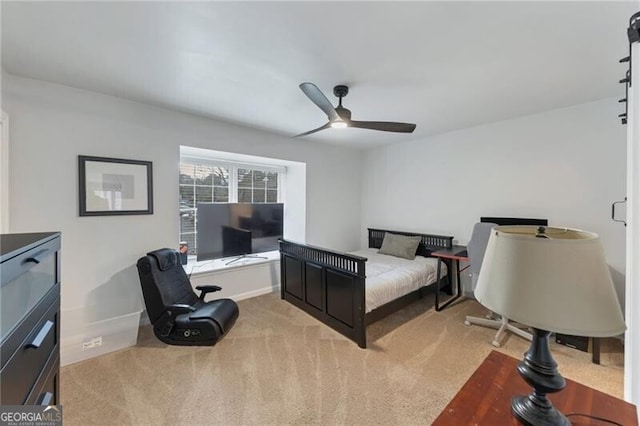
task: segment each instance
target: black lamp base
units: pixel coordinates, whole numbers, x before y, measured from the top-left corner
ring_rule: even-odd
[[[513,415],[518,419],[521,424],[529,426],[570,426],[571,424],[567,417],[566,417],[550,404],[543,406],[539,405],[538,401],[534,401],[533,394],[528,396],[517,396],[512,398],[511,405]]]
[[[550,351],[548,341],[549,331],[532,328],[533,336],[531,346],[518,366],[518,370],[523,379],[533,388],[533,392],[526,396],[517,396],[512,398],[511,403],[512,413],[523,425],[540,426],[567,426],[571,424],[567,418],[554,407],[547,397],[548,393],[558,392],[565,387],[565,379],[557,372],[557,365],[553,359]]]

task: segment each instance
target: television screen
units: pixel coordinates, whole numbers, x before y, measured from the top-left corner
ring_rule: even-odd
[[[196,240],[198,261],[266,252],[279,249],[278,241],[283,235],[283,204],[277,203],[231,203],[227,204],[215,203],[199,203],[197,207],[197,229]]]

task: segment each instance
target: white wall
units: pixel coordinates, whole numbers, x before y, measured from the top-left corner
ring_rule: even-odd
[[[178,204],[178,180],[179,146],[183,145],[276,158],[306,163],[306,237],[308,243],[349,251],[359,247],[360,223],[360,155],[358,151],[265,133],[220,122],[95,93],[15,76],[4,73],[2,77],[2,104],[11,121],[10,178],[10,232],[62,231],[62,363],[89,357],[94,354],[81,354],[80,340],[102,331],[96,325],[114,319],[113,326],[131,330],[130,323],[117,320],[143,308],[135,261],[150,250],[162,247],[176,247],[179,237]],[[153,161],[154,215],[87,217],[78,217],[78,154]]]
[[[640,160],[640,98],[640,88],[636,82],[640,79],[640,73],[638,69],[640,53],[640,43],[633,43],[631,55],[633,63],[629,65],[633,72],[631,78],[634,83],[628,90],[628,100],[627,169],[627,194],[628,198],[627,213],[627,272],[626,295],[627,299],[626,316],[627,331],[625,335],[625,360],[640,360],[640,311],[638,307],[640,303]],[[624,395],[626,400],[640,407],[640,363],[625,362]],[[640,411],[637,416],[640,422]]]
[[[9,157],[9,124],[8,115],[0,108],[0,232],[5,233],[9,231]]]
[[[624,199],[626,183],[626,131],[617,118],[620,108],[617,97],[463,130],[401,144],[387,146],[367,151],[363,165],[362,228],[372,226],[399,228],[454,236],[462,244],[467,244],[474,223],[482,216],[501,216],[547,218],[551,225],[579,228],[598,233],[601,237],[620,300],[624,299],[625,245],[625,227],[610,220],[611,202]]]

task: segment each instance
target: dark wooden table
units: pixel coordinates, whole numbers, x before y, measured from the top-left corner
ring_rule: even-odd
[[[467,247],[465,246],[453,245],[451,248],[439,250],[431,253],[431,256],[436,257],[438,260],[437,266],[436,287],[435,307],[436,311],[440,311],[460,297],[462,293],[461,288],[460,272],[466,268],[460,269],[460,261],[468,261]],[[451,279],[453,276],[452,266],[455,265],[456,275],[456,290],[453,289],[454,286],[453,279],[448,280],[452,287],[453,295],[447,299],[444,303],[440,304],[441,276],[441,264],[444,260],[448,262],[448,275]]]
[[[510,401],[512,396],[529,394],[531,389],[520,376],[517,371],[518,360],[493,350],[432,424],[438,426],[488,425],[518,425],[519,423],[511,413]],[[566,387],[562,391],[548,395],[554,406],[564,414],[579,413],[605,418],[626,426],[638,426],[638,419],[635,405],[570,380],[566,378]],[[603,425],[607,423],[581,416],[568,416],[573,425]],[[562,366],[558,365],[561,373]]]

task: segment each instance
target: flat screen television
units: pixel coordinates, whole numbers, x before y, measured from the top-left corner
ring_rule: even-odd
[[[197,261],[261,253],[280,249],[277,241],[283,237],[283,203],[198,203],[197,208],[197,230],[196,234],[197,256]]]

